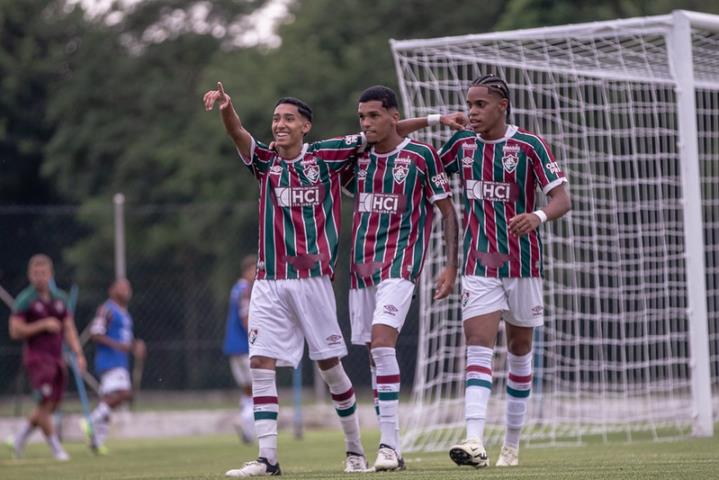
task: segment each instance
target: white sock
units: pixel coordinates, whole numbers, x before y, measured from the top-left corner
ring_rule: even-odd
[[[378,394],[379,416],[381,435],[380,443],[384,444],[394,449],[399,453],[399,421],[398,410],[400,386],[400,373],[395,348],[387,347],[378,347],[371,350],[377,373],[376,379]]]
[[[379,420],[379,406],[377,386],[376,376],[377,374],[375,366],[370,366],[371,376],[371,385],[373,393],[373,404],[374,410],[376,414],[377,420]]]
[[[259,456],[267,459],[270,464],[277,464],[277,419],[279,410],[276,383],[276,374],[275,370],[262,369],[251,369],[253,385],[254,418],[255,430],[259,445]]]
[[[243,412],[247,410],[252,410],[253,408],[253,401],[252,397],[244,396],[240,398],[240,400],[239,404],[241,412]]]
[[[91,418],[94,423],[105,420],[111,413],[111,409],[108,404],[103,401],[101,401],[93,411],[91,414]]]
[[[26,420],[20,430],[15,436],[14,441],[14,446],[15,452],[18,457],[23,455],[26,443],[33,431],[34,431],[35,427],[29,420]]]
[[[362,455],[364,455],[364,450],[361,443],[360,434],[359,419],[356,411],[357,407],[356,403],[356,399],[351,382],[343,368],[342,364],[340,363],[327,370],[320,370],[320,374],[329,388],[335,409],[339,417],[345,435],[346,451]]]
[[[486,420],[486,413],[492,387],[492,370],[493,348],[471,345],[467,347],[465,402],[465,416],[468,439],[473,438],[483,441],[483,437]]]
[[[519,449],[520,435],[526,417],[528,400],[531,391],[532,375],[532,368],[531,364],[532,356],[531,350],[528,354],[522,356],[518,356],[508,353],[507,358],[509,369],[507,381],[507,395],[506,428],[504,445]]]
[[[52,451],[54,456],[56,456],[65,452],[62,446],[56,433],[54,433],[51,435],[46,437],[46,440]]]

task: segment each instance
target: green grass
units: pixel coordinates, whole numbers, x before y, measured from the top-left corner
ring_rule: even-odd
[[[372,477],[426,480],[435,479],[448,480],[473,478],[566,479],[719,479],[719,435],[711,439],[698,439],[666,443],[600,443],[577,447],[553,448],[524,448],[521,452],[521,466],[507,470],[492,467],[482,470],[455,467],[444,452],[406,455],[408,471],[396,473],[367,474]],[[0,458],[0,478],[9,480],[40,479],[221,479],[227,469],[240,467],[243,462],[256,457],[256,446],[242,446],[233,436],[149,440],[110,440],[111,455],[96,458],[81,444],[65,445],[73,459],[67,463],[58,463],[51,459],[48,447],[43,444],[29,445],[25,460],[10,460],[7,450]],[[280,436],[280,458],[285,478],[314,479],[345,479],[358,477],[342,473],[343,445],[341,434],[336,431],[312,431],[301,441],[294,440],[289,433],[282,432]],[[377,432],[365,432],[364,439],[365,446],[377,445]],[[489,450],[492,463],[497,459],[498,447]],[[370,461],[374,460],[374,448],[368,449]]]

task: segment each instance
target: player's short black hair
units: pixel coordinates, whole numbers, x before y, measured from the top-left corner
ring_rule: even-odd
[[[313,114],[312,110],[308,104],[301,100],[297,98],[293,97],[282,97],[276,102],[275,108],[281,104],[289,104],[293,105],[297,107],[298,111],[303,117],[312,122],[313,118]]]
[[[372,101],[380,101],[385,109],[395,108],[398,109],[398,103],[396,93],[388,87],[380,85],[376,85],[371,87],[370,87],[363,91],[359,98],[359,103],[362,103]]]
[[[501,98],[507,99],[508,103],[506,115],[508,119],[510,113],[511,105],[509,88],[506,82],[501,78],[493,74],[488,74],[474,80],[471,84],[471,87],[480,86],[486,87],[491,92],[497,95]]]

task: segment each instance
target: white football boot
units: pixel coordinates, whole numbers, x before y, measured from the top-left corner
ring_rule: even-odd
[[[240,478],[243,477],[270,476],[277,476],[281,475],[279,463],[275,465],[271,465],[265,457],[258,457],[257,460],[245,463],[243,467],[239,469],[228,470],[225,474],[228,477]]]
[[[368,472],[369,468],[368,463],[365,456],[352,452],[348,452],[345,461],[345,466],[344,473],[357,473]]]
[[[471,439],[467,439],[462,442],[451,447],[449,454],[450,458],[459,466],[472,466],[476,468],[483,468],[489,466],[489,460],[485,449],[482,443],[479,439],[473,438]]]
[[[519,466],[518,455],[518,449],[508,446],[503,446],[501,450],[500,455],[495,465],[498,467]]]
[[[374,466],[374,471],[399,471],[405,469],[405,463],[402,457],[398,455],[395,449],[392,448],[385,444],[380,444],[377,457]]]

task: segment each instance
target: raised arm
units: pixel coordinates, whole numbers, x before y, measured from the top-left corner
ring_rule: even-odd
[[[429,126],[435,125],[438,120],[439,124],[447,126],[454,130],[462,130],[468,122],[468,120],[465,114],[461,112],[456,112],[454,113],[434,116],[418,117],[402,120],[397,124],[397,131],[400,136],[405,136],[413,132]]]
[[[239,117],[232,104],[231,98],[224,90],[221,82],[217,82],[217,90],[211,90],[205,93],[203,98],[206,110],[209,111],[213,109],[215,102],[219,102],[219,109],[223,123],[228,134],[232,139],[241,155],[245,158],[250,158],[251,154],[252,137],[248,131],[243,127]]]
[[[437,278],[433,300],[438,300],[447,297],[453,290],[458,268],[458,223],[452,200],[448,197],[436,201],[435,204],[439,209],[442,215],[442,222],[444,234],[445,246],[445,250],[447,262],[444,269]]]

